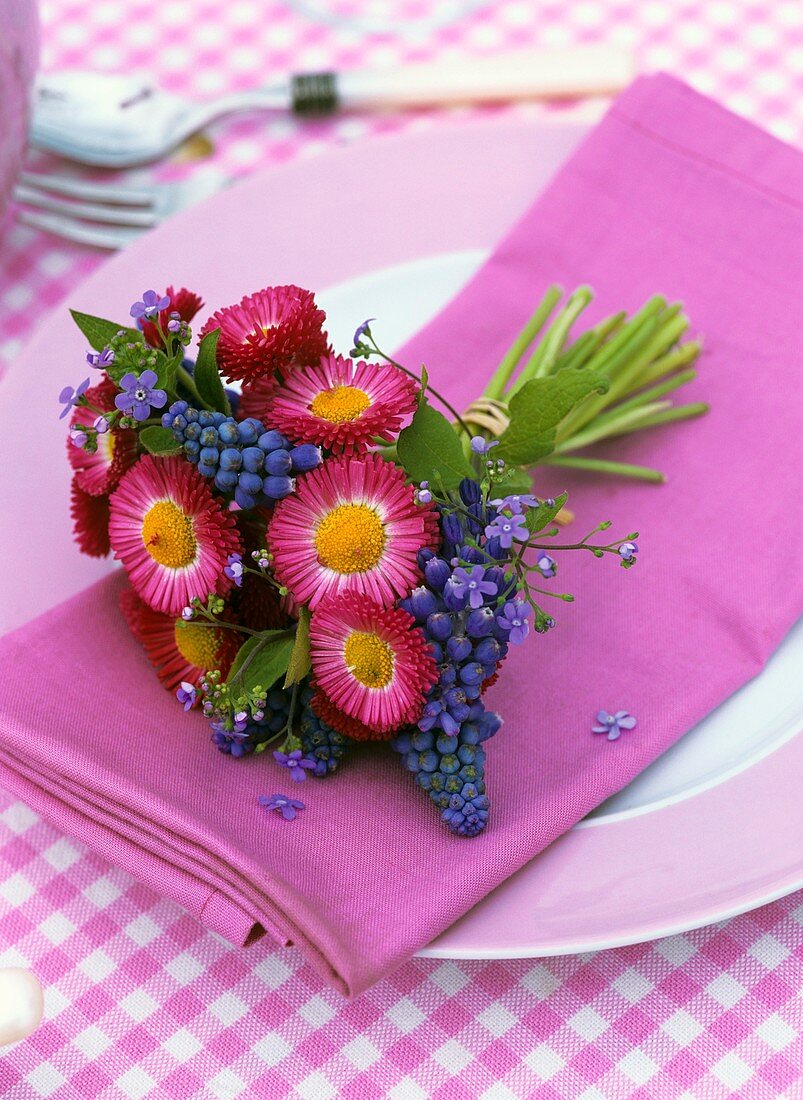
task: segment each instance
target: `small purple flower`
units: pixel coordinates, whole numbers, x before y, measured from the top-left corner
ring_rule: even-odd
[[[618,552],[623,561],[630,561],[635,559],[635,556],[638,552],[638,546],[637,542],[627,541],[621,544],[618,548]]]
[[[70,443],[77,448],[83,449],[87,442],[88,438],[86,432],[83,431],[77,428],[71,428],[69,434]]]
[[[617,740],[623,731],[633,729],[638,721],[626,711],[621,710],[612,715],[604,710],[600,710],[596,717],[599,724],[592,727],[594,734],[606,734],[609,741]]]
[[[181,612],[181,618],[185,621],[191,620],[194,616],[194,611],[192,607],[188,605],[183,608]]]
[[[497,584],[491,581],[485,580],[485,568],[480,565],[475,565],[469,570],[459,567],[454,570],[451,579],[452,592],[459,598],[467,598],[469,606],[473,609],[480,608],[483,604],[485,595],[492,596],[496,595],[498,590]]]
[[[296,816],[296,812],[305,808],[305,803],[282,794],[274,794],[270,796],[260,795],[257,802],[269,811],[279,811],[285,820],[293,820]]]
[[[538,503],[537,498],[532,495],[526,494],[516,494],[492,500],[490,503],[500,511],[506,510],[515,515],[522,514],[527,508],[536,507]]]
[[[177,700],[183,704],[184,710],[187,711],[193,707],[196,701],[197,693],[195,686],[188,682],[182,681],[179,688],[176,693]]]
[[[527,621],[531,610],[530,606],[523,601],[515,600],[506,602],[500,613],[496,614],[496,621],[499,628],[509,633],[509,640],[511,644],[517,645],[524,642],[529,632],[529,625]]]
[[[89,365],[98,369],[105,369],[113,364],[115,360],[115,353],[111,348],[107,347],[100,352],[90,351],[86,353],[86,360]]]
[[[277,750],[273,752],[273,756],[279,765],[289,769],[291,778],[295,781],[300,782],[306,779],[305,769],[315,769],[315,762],[304,757],[300,749],[296,749],[287,754]]]
[[[241,587],[243,582],[244,571],[242,563],[242,558],[240,554],[235,553],[229,555],[224,572],[225,576],[232,580],[237,587]]]
[[[170,307],[170,298],[167,296],[160,297],[156,291],[152,290],[148,290],[144,292],[142,300],[134,302],[130,309],[130,316],[138,320],[143,318],[148,319],[154,318],[161,311]]]
[[[105,434],[109,429],[109,423],[105,416],[98,416],[93,423],[93,427],[98,434]]]
[[[136,420],[141,421],[147,419],[150,413],[151,407],[161,408],[166,404],[167,396],[164,390],[154,388],[158,380],[157,375],[154,371],[147,369],[139,377],[132,372],[123,376],[119,383],[122,391],[115,398],[115,405],[120,411],[131,414]]]
[[[499,444],[499,440],[494,440],[488,441],[482,436],[478,435],[471,438],[470,445],[473,452],[479,455],[486,455],[491,449]]]
[[[526,525],[526,520],[523,514],[509,516],[501,514],[496,517],[492,523],[485,528],[485,534],[487,538],[498,538],[502,548],[510,549],[514,540],[524,542],[529,538],[529,532]]]
[[[74,407],[78,405],[80,400],[90,385],[90,379],[86,378],[75,390],[68,386],[63,388],[59,396],[59,400],[64,407],[58,419],[63,419],[70,411]]]
[[[355,331],[353,341],[353,346],[357,347],[361,344],[363,335],[368,335],[370,338],[370,323],[377,319],[373,317],[364,321]]]
[[[416,498],[419,504],[430,504],[433,499],[432,493],[430,490],[428,481],[422,481],[419,487],[416,491]]]
[[[537,567],[544,578],[553,578],[556,574],[557,562],[549,555],[543,552],[537,559],[536,563]]]

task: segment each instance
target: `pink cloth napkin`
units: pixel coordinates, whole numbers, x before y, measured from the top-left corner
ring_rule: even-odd
[[[214,750],[201,717],[185,715],[162,688],[117,613],[118,574],[0,641],[0,779],[30,805],[239,945],[267,934],[302,948],[324,976],[346,994],[359,993],[417,950],[605,798],[622,787],[723,699],[758,672],[801,610],[801,391],[794,381],[803,321],[803,156],[666,76],[640,79],[619,101],[466,289],[399,356],[412,367],[424,359],[457,403],[473,397],[548,282],[593,285],[599,313],[639,306],[653,291],[683,299],[707,346],[692,398],[711,402],[709,417],[616,445],[614,454],[626,461],[658,464],[670,477],[663,488],[551,473],[537,487],[543,493],[569,487],[579,533],[608,517],[618,532],[641,530],[641,558],[628,574],[611,561],[580,557],[563,566],[561,582],[578,600],[561,612],[558,629],[513,651],[488,701],[504,714],[506,725],[488,747],[488,785],[493,807],[490,828],[474,841],[451,836],[390,749],[365,748],[334,777],[292,788],[308,805],[293,823],[265,813],[256,800],[286,786],[265,759],[225,760]],[[614,743],[590,732],[598,709],[629,709],[639,726]]]

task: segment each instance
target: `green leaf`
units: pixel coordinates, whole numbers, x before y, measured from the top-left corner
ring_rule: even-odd
[[[135,339],[141,341],[143,337],[141,332],[109,320],[86,314],[76,310],[70,310],[73,319],[94,350],[100,351],[107,346],[112,338],[120,331],[124,331],[130,340]]]
[[[230,405],[216,364],[216,349],[221,329],[215,329],[204,336],[200,344],[194,375],[195,384],[201,397],[211,409],[230,415]]]
[[[473,477],[471,465],[465,456],[458,436],[446,418],[423,398],[409,426],[400,433],[397,443],[398,460],[415,484],[425,480],[437,482],[441,480],[445,488],[455,488],[463,477]]]
[[[493,456],[519,466],[531,466],[552,453],[555,445],[557,427],[566,416],[592,393],[605,393],[609,384],[605,375],[589,369],[564,369],[553,375],[530,380],[510,399],[510,424],[500,438],[500,444]]]
[[[139,430],[139,440],[144,448],[152,454],[162,456],[180,453],[181,447],[170,429],[155,425],[151,425]]]
[[[288,631],[271,630],[250,637],[239,650],[231,667],[228,677],[229,686],[235,682],[245,691],[252,691],[258,686],[267,691],[287,671],[294,645],[294,635]]]
[[[310,642],[310,612],[308,607],[301,606],[294,643],[284,683],[285,688],[303,680],[309,673],[311,669]]]
[[[568,494],[564,491],[550,504],[541,500],[537,507],[528,509],[526,513],[526,524],[530,533],[537,533],[549,525],[555,518],[568,499]]]

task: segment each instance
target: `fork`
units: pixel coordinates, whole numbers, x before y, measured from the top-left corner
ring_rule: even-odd
[[[13,199],[21,206],[17,216],[21,223],[75,242],[109,250],[122,249],[175,212],[214,193],[228,184],[229,180],[206,173],[198,173],[184,181],[139,188],[91,183],[66,176],[33,173],[25,171],[13,192]]]

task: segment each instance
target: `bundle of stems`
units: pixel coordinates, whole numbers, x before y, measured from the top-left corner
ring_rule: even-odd
[[[669,396],[697,376],[693,365],[702,350],[699,340],[681,342],[690,325],[680,306],[656,295],[629,318],[624,311],[610,316],[573,339],[571,329],[594,298],[591,289],[582,285],[560,305],[564,293],[559,286],[551,286],[499,365],[480,399],[463,416],[467,421],[489,428],[488,416],[482,417],[482,408],[499,415],[499,428],[503,427],[510,399],[531,379],[546,378],[562,370],[589,369],[606,376],[610,388],[603,394],[593,393],[569,413],[557,428],[554,452],[538,464],[577,468],[659,482],[665,479],[658,470],[591,457],[579,453],[596,442],[703,415],[709,407],[701,402],[676,405]]]

